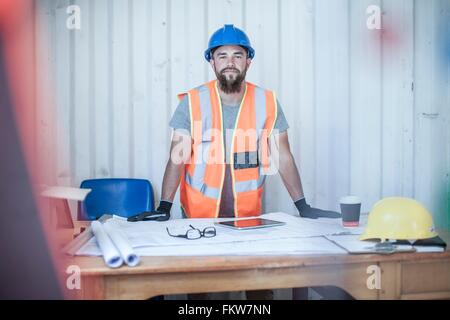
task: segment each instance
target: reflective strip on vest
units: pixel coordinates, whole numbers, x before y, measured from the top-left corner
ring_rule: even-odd
[[[260,173],[259,178],[256,180],[251,180],[245,181],[235,182],[235,191],[238,192],[254,191],[258,189],[263,185],[265,181],[266,175]]]
[[[220,189],[211,187],[209,187],[204,183],[195,180],[190,176],[188,172],[186,172],[185,179],[186,183],[188,184],[193,188],[199,191],[204,195],[211,198],[218,199],[220,194]],[[196,169],[197,171],[197,166]]]
[[[201,144],[197,145],[197,156],[201,157],[199,162],[195,164],[194,173],[192,177],[186,170],[185,180],[190,186],[210,198],[218,199],[220,194],[220,189],[207,186],[204,182],[205,171],[207,165],[204,158],[208,156],[210,147],[210,143]],[[211,119],[212,117],[209,89],[205,86],[198,87],[200,106],[203,119]],[[212,126],[212,121],[202,121],[202,141],[206,137],[211,134]]]

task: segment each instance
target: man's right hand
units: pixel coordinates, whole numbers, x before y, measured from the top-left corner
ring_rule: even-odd
[[[143,212],[135,216],[130,217],[126,220],[128,221],[134,222],[141,221],[165,221],[169,220],[172,204],[171,202],[162,200],[160,204],[156,210],[156,211],[147,212]]]
[[[301,217],[313,219],[322,218],[341,218],[341,214],[337,212],[331,211],[327,211],[311,207],[308,203],[307,205],[305,198],[299,200],[294,203],[296,206],[298,210]]]

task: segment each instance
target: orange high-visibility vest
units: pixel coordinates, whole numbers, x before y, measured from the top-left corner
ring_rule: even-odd
[[[277,112],[277,106],[275,94],[271,91],[260,88],[250,83],[246,82],[245,92],[240,106],[233,133],[233,137],[227,146],[230,156],[227,162],[225,156],[223,133],[222,108],[216,79],[192,90],[187,93],[179,95],[180,100],[186,95],[188,96],[191,125],[192,150],[190,161],[186,164],[181,178],[180,193],[180,201],[183,209],[188,218],[218,218],[225,173],[226,162],[230,164],[234,202],[234,213],[236,217],[256,216],[261,214],[262,195],[266,173],[269,165],[268,140],[275,124]]]

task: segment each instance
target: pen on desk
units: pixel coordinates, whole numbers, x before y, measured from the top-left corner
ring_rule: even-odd
[[[333,236],[344,235],[349,235],[353,234],[349,231],[344,231],[340,232],[332,234]]]

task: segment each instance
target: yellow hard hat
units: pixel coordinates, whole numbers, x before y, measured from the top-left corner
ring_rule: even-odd
[[[413,240],[431,238],[438,235],[435,231],[432,216],[424,206],[414,199],[398,197],[390,197],[378,201],[373,207],[369,215],[367,225],[364,234],[359,238],[360,240],[375,239],[380,239],[384,241],[388,239],[403,240]]]

